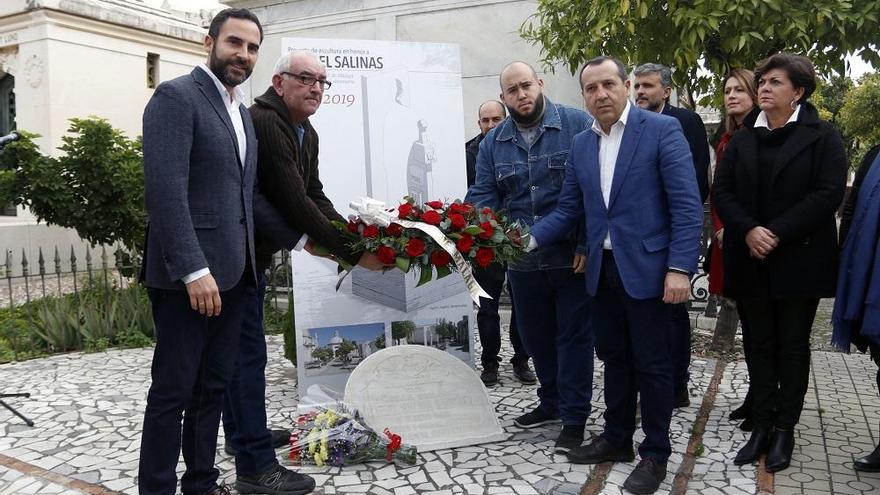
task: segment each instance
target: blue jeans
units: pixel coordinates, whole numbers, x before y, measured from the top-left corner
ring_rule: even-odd
[[[652,458],[659,462],[665,462],[671,453],[669,431],[673,402],[673,377],[671,325],[658,325],[657,322],[669,322],[669,307],[660,298],[636,299],[629,296],[624,289],[611,251],[604,251],[596,296],[591,301],[595,328],[597,357],[605,363],[605,429],[601,436],[616,446],[631,446],[634,432],[637,394],[641,394],[641,420],[645,438],[638,450],[642,458]]]
[[[532,271],[508,270],[508,276],[513,290],[514,304],[520,336],[527,352],[531,356],[540,385],[537,392],[540,401],[539,408],[548,415],[560,417],[565,425],[584,425],[591,411],[593,367],[593,335],[588,312],[584,276],[580,274],[574,274],[571,268],[561,268]]]
[[[183,494],[196,494],[210,491],[220,475],[214,464],[223,397],[233,372],[238,340],[246,305],[255,297],[253,282],[246,274],[235,288],[220,293],[223,305],[220,316],[204,317],[191,308],[187,291],[149,289],[156,331],[156,344],[151,369],[152,383],[148,393],[143,425],[138,478],[139,494],[144,495],[174,495],[177,485],[176,468],[182,447],[186,470],[181,480]]]
[[[229,383],[223,411],[223,425],[226,436],[236,453],[235,461],[237,475],[253,476],[260,473],[277,464],[275,452],[271,444],[271,434],[267,426],[266,403],[265,391],[266,387],[265,370],[267,362],[266,342],[263,325],[263,310],[266,287],[266,275],[261,271],[258,275],[258,287],[254,295],[245,305],[234,375]]]

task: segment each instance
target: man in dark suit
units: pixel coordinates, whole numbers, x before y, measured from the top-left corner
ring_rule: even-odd
[[[143,113],[143,145],[146,205],[149,218],[143,275],[150,296],[156,329],[156,344],[152,366],[152,384],[148,394],[143,426],[138,482],[141,495],[176,493],[176,468],[182,446],[186,470],[180,483],[183,494],[229,494],[228,488],[216,485],[219,472],[213,465],[223,397],[236,362],[237,345],[246,308],[256,292],[254,233],[255,226],[284,246],[292,247],[300,237],[256,190],[257,143],[251,121],[236,87],[250,76],[263,38],[258,18],[245,9],[225,9],[213,19],[204,43],[209,59],[190,73],[159,85]],[[272,493],[308,493],[315,485],[311,478],[283,470],[287,490]]]
[[[597,356],[605,362],[605,430],[587,446],[573,448],[567,455],[571,462],[588,464],[612,461],[631,461],[634,457],[632,448],[637,392],[641,394],[641,424],[646,436],[639,448],[641,460],[623,486],[632,493],[654,493],[666,475],[666,462],[671,452],[669,429],[672,407],[671,327],[654,323],[667,320],[669,304],[685,303],[689,294],[689,277],[697,268],[702,217],[699,194],[687,144],[677,120],[631,106],[627,97],[630,84],[624,64],[610,57],[598,57],[587,62],[579,75],[586,106],[595,119],[592,128],[574,136],[557,208],[532,226],[529,248],[551,245],[584,219],[586,226],[586,288],[595,327]]]
[[[374,253],[354,253],[330,221],[345,221],[324,193],[318,172],[318,135],[307,119],[320,107],[325,89],[330,87],[325,67],[313,53],[304,51],[287,52],[276,62],[271,86],[257,98],[250,111],[256,137],[260,144],[256,166],[261,191],[290,226],[303,233],[298,245],[313,253],[316,244],[326,248],[333,257],[374,270],[384,267]],[[237,368],[228,390],[223,416],[228,448],[235,456],[237,478],[236,489],[241,493],[260,493],[283,494],[292,492],[285,479],[293,480],[296,491],[295,475],[278,465],[273,447],[289,441],[289,432],[282,430],[269,430],[266,425],[265,372],[267,357],[262,315],[266,284],[266,273],[274,253],[284,247],[258,228],[256,235],[256,268],[258,280],[255,296],[250,302],[241,333]]]
[[[676,118],[681,125],[690,149],[700,191],[701,202],[705,203],[709,190],[708,178],[710,158],[706,129],[699,115],[690,110],[673,106],[669,103],[672,81],[671,69],[663,65],[650,63],[639,66],[634,71],[634,88],[637,105],[644,109]],[[674,407],[687,407],[690,403],[688,389],[690,356],[691,352],[691,333],[690,320],[686,304],[672,306],[670,313],[674,336]]]
[[[499,310],[499,301],[504,285],[507,268],[505,264],[493,263],[484,269],[474,267],[474,275],[476,280],[491,297],[481,299],[477,315],[477,323],[482,349],[481,357],[482,371],[480,377],[485,385],[496,385],[499,380],[499,354],[501,347],[501,335]],[[469,188],[474,185],[476,178],[476,163],[480,145],[487,133],[505,120],[507,113],[504,104],[496,100],[488,100],[478,107],[478,125],[481,132],[465,144],[467,172],[467,183]],[[513,367],[514,376],[522,383],[531,384],[536,383],[537,377],[528,366],[529,356],[525,350],[518,332],[512,293],[508,282],[508,290],[511,302],[511,314],[509,328],[509,336],[514,353],[510,360]]]

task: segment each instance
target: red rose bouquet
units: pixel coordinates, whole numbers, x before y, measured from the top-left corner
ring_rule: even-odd
[[[528,241],[528,225],[510,221],[504,212],[483,208],[459,201],[448,203],[433,200],[419,205],[412,197],[405,197],[404,202],[395,209],[384,208],[384,204],[365,199],[363,204],[351,204],[362,215],[337,226],[348,239],[351,248],[375,253],[383,263],[408,273],[414,270],[419,274],[419,286],[436,278],[440,279],[455,271],[461,272],[470,286],[470,264],[483,268],[494,262],[509,263],[521,256]],[[340,269],[351,270],[350,266],[341,265]]]

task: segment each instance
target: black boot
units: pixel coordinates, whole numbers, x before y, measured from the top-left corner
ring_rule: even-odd
[[[855,460],[852,467],[857,471],[868,472],[880,472],[880,444],[873,452],[865,456]]]
[[[794,449],[794,435],[793,430],[784,430],[776,429],[772,437],[766,460],[766,471],[772,473],[780,471],[789,467]]]
[[[739,451],[734,460],[734,464],[739,466],[757,461],[760,456],[766,452],[769,444],[771,431],[770,428],[763,426],[756,426],[749,439],[745,445]]]

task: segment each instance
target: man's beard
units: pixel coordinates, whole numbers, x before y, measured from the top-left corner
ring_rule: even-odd
[[[242,83],[251,75],[253,68],[249,66],[246,70],[244,76],[239,78],[231,73],[230,67],[233,63],[231,59],[224,60],[217,57],[214,49],[212,50],[209,59],[209,67],[213,74],[225,85],[229,87],[235,87]]]
[[[507,107],[512,119],[521,127],[531,127],[537,124],[542,120],[545,106],[545,99],[543,94],[540,94],[536,100],[533,110],[527,114],[523,114],[508,105]]]
[[[648,99],[643,99],[647,104],[644,109],[652,112],[659,113],[664,103],[664,100],[660,100],[655,103]],[[641,106],[638,105],[639,101],[637,99],[637,106]]]

